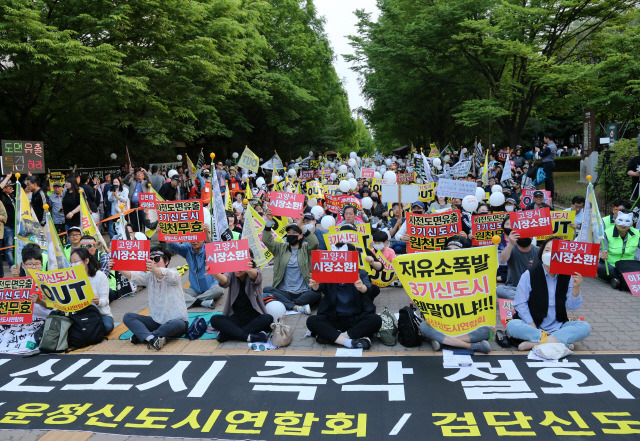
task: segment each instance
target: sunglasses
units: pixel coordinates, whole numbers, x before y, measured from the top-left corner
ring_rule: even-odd
[[[96,245],[94,244],[83,244],[78,248],[90,249],[94,247]]]
[[[162,256],[154,256],[150,258],[156,263],[157,263],[164,259],[163,258]]]

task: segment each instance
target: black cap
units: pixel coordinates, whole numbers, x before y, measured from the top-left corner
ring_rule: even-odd
[[[315,218],[313,214],[309,213],[305,213],[303,217],[305,219],[314,220],[315,222]]]
[[[352,224],[346,223],[347,224],[343,224],[340,228],[340,231],[358,231],[356,227]]]
[[[174,174],[171,178],[171,180],[181,181],[180,180],[180,175],[178,174]]]
[[[287,225],[285,232],[286,231],[287,233],[292,229],[299,233],[297,234],[302,234],[302,231],[298,225],[299,224],[293,223]]]
[[[534,191],[533,196],[534,197],[540,196],[544,197],[544,195],[543,191],[537,190],[538,191]]]

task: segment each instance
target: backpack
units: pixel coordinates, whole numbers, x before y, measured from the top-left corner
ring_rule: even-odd
[[[69,346],[77,349],[102,342],[105,337],[105,330],[101,314],[98,308],[93,305],[89,306],[77,312],[68,314],[72,324],[69,330],[68,337]]]
[[[194,340],[200,338],[206,331],[208,327],[207,323],[205,319],[201,317],[196,317],[189,326],[186,335],[190,340]]]
[[[388,346],[392,346],[396,344],[396,336],[398,333],[398,326],[396,323],[395,317],[390,312],[388,308],[384,307],[383,311],[379,315],[382,320],[382,325],[379,331],[375,335],[383,344]]]
[[[292,340],[293,331],[291,327],[285,324],[282,318],[278,318],[275,322],[271,324],[272,333],[271,337],[272,341],[272,344],[280,348],[288,346]]]
[[[39,351],[42,353],[54,353],[63,352],[68,349],[68,333],[73,321],[67,317],[60,311],[54,310],[46,317],[44,325],[35,333],[37,334],[42,333],[39,343]],[[38,342],[38,336],[34,336]]]
[[[419,327],[420,319],[415,314],[413,310],[410,306],[406,306],[399,310],[398,329],[398,340],[400,344],[406,347],[416,347],[421,345],[421,337]]]
[[[537,170],[535,178],[533,181],[533,185],[539,185],[546,181],[546,174],[543,168],[544,167],[539,167]]]

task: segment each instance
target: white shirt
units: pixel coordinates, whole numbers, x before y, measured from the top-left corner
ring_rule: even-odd
[[[149,314],[152,319],[159,324],[163,324],[173,319],[179,319],[184,321],[188,321],[188,316],[182,287],[181,278],[177,270],[173,268],[162,268],[163,278],[159,280],[151,272],[132,272],[131,280],[137,285],[143,285],[147,287],[149,304]]]
[[[94,295],[99,298],[98,307],[102,315],[113,317],[110,309],[109,302],[109,284],[106,275],[101,271],[99,269],[94,277],[88,277],[93,291]]]

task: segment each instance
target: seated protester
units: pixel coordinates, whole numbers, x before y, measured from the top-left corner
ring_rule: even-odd
[[[404,220],[403,211],[401,206],[398,202],[392,203],[392,217],[390,217],[384,227],[388,231],[389,237],[393,240],[390,240],[390,246],[396,254],[406,254],[406,243],[401,240],[395,240],[395,236],[402,225]]]
[[[168,243],[167,245],[169,250],[184,257],[187,261],[189,272],[189,278],[190,286],[184,290],[184,297],[187,307],[195,307],[200,306],[211,309],[215,307],[214,302],[223,295],[223,289],[218,285],[218,281],[211,275],[207,273],[207,269],[205,249],[204,245],[205,241],[192,241],[188,243]],[[205,222],[204,227],[206,234],[206,242],[210,242],[209,229],[209,225]]]
[[[388,232],[382,230],[376,229],[372,229],[372,237],[373,247],[376,251],[380,251],[387,261],[391,262],[395,259],[396,255],[393,249],[386,245],[389,243],[389,236]]]
[[[583,216],[583,211],[585,203],[585,198],[582,196],[574,196],[572,199],[571,206],[563,211],[576,211],[574,222],[571,226],[576,230],[578,230],[581,228]]]
[[[507,335],[517,339],[524,340],[517,348],[522,351],[528,351],[538,344],[547,343],[561,343],[572,349],[572,343],[585,338],[591,333],[591,326],[585,321],[568,321],[566,309],[575,310],[582,306],[581,287],[583,279],[580,274],[575,272],[573,276],[549,273],[551,258],[552,241],[559,237],[552,237],[541,244],[539,254],[539,263],[529,270],[525,271],[518,284],[514,301],[515,314],[513,319],[507,323]]]
[[[518,211],[517,203],[515,199],[510,197],[505,200],[505,202],[504,207],[506,212]]]
[[[424,339],[430,341],[433,350],[437,351],[441,350],[443,345],[451,346],[458,348],[471,349],[476,352],[489,353],[491,349],[488,339],[490,338],[491,330],[490,326],[483,326],[467,334],[458,337],[448,336],[432,327],[425,319],[420,324],[420,331]]]
[[[97,249],[97,245],[96,240],[93,236],[89,235],[83,235],[80,241],[79,248],[83,248],[87,250],[98,262],[100,271],[104,273],[106,277],[109,277],[110,265],[109,266],[110,255]]]
[[[514,299],[516,292],[516,288],[521,278],[526,271],[532,269],[538,262],[539,248],[532,244],[532,238],[520,238],[520,234],[512,231],[509,218],[506,218],[503,222],[503,230],[508,239],[506,246],[500,251],[498,260],[500,265],[507,265],[507,270],[506,283],[503,285],[497,285],[496,292],[498,298],[509,299]]]
[[[137,284],[147,286],[149,305],[149,316],[132,313],[125,313],[123,320],[124,324],[133,332],[130,341],[134,344],[146,342],[149,349],[161,350],[166,342],[166,338],[183,336],[188,328],[188,317],[180,275],[176,269],[168,267],[170,260],[170,254],[159,246],[151,248],[150,258],[147,262],[147,272],[136,272],[122,271],[123,276]]]
[[[500,236],[500,242],[497,247],[498,255],[498,259],[504,249],[508,243],[508,236],[511,232],[510,225],[510,221],[509,217],[505,217],[502,223],[502,228],[503,232]],[[506,263],[502,264],[499,262],[497,273],[497,282],[506,282],[508,274],[508,266]]]
[[[267,313],[263,300],[262,281],[262,273],[253,260],[249,264],[247,270],[214,275],[222,288],[229,288],[225,301],[222,315],[214,315],[210,321],[212,327],[219,331],[217,338],[219,342],[230,340],[253,342],[267,342],[267,333],[273,321],[273,317]],[[250,253],[252,258],[254,253]]]
[[[431,213],[435,213],[441,210],[448,209],[452,207],[452,204],[448,202],[446,197],[438,197],[435,201],[430,204],[428,212]]]
[[[629,201],[620,199],[614,202],[612,210],[612,214],[603,218],[603,225],[605,231],[613,225],[614,225],[617,217],[618,212],[625,209],[630,211],[631,207]]]
[[[105,335],[109,334],[114,328],[114,321],[109,304],[109,285],[107,277],[103,272],[99,270],[99,265],[95,257],[91,255],[87,249],[79,248],[72,251],[70,259],[71,266],[83,265],[87,274],[91,286],[94,294],[92,301],[98,308],[102,316],[103,323],[105,330]]]
[[[27,269],[47,271],[46,263],[43,263],[43,251],[37,244],[29,243],[24,246],[21,254],[22,262],[19,269],[16,265],[12,269],[12,277],[28,277],[29,275]],[[48,316],[52,309],[46,307],[46,304],[44,300],[40,298],[37,286],[31,296],[31,300],[33,303],[33,320],[44,320]]]
[[[406,221],[407,220],[403,219],[403,223],[394,236],[397,241],[402,241],[406,244],[410,241],[410,237],[407,233],[407,228]],[[417,214],[425,214],[425,205],[422,201],[417,201],[412,204],[411,208],[411,212]]]
[[[318,241],[318,250],[326,250],[327,248],[324,239],[324,233],[320,229],[316,228],[316,221],[314,215],[310,213],[306,213],[303,217],[303,233],[306,233],[308,231],[315,235]]]
[[[633,213],[625,209],[618,209],[617,216],[614,225],[608,227],[605,231],[602,246],[600,253],[600,261],[598,265],[598,277],[605,280],[609,280],[613,289],[619,289],[627,285],[622,275],[621,266],[626,266],[625,272],[634,272],[640,270],[640,262],[638,265],[633,261],[640,261],[640,248],[638,248],[640,240],[640,231],[633,227]],[[633,268],[636,264],[639,268]]]
[[[375,306],[368,295],[371,285],[368,275],[364,270],[359,270],[359,279],[354,283],[318,283],[313,280],[308,281],[313,291],[323,295],[319,307],[317,315],[311,316],[307,319],[307,327],[316,337],[317,342],[322,344],[333,343],[350,348],[370,349],[371,343],[370,336],[379,330],[382,324],[382,318],[375,313]],[[334,245],[331,250],[348,250],[348,246],[338,247]]]
[[[544,208],[551,208],[549,205],[544,202],[544,192],[539,190],[535,190],[533,194],[533,202],[529,203],[525,208],[525,210],[530,210]]]
[[[263,231],[262,239],[264,244],[274,255],[273,286],[264,287],[264,293],[271,295],[284,304],[287,310],[292,310],[307,314],[311,313],[310,305],[320,301],[320,294],[310,289],[308,284],[311,276],[311,251],[318,248],[318,241],[315,235],[308,231],[303,234],[302,218],[296,223],[289,224],[286,228],[286,243],[276,242],[270,230],[274,225],[272,211],[268,208],[266,216],[268,220]]]
[[[484,188],[485,192],[491,194],[492,192],[492,187],[498,183],[494,177],[490,177],[488,180],[488,185],[484,186]]]
[[[68,243],[63,247],[63,252],[68,262],[69,261],[72,249],[79,248],[81,239],[83,235],[80,227],[76,226],[70,226],[67,232],[67,237]]]
[[[242,231],[238,232],[236,229],[237,222],[237,218],[235,214],[227,209],[226,214],[228,221],[229,230],[230,230],[233,237],[233,240],[237,240],[241,238]]]
[[[339,227],[345,224],[352,224],[350,225],[362,224],[366,222],[366,216],[362,212],[362,217],[358,217],[357,207],[353,205],[348,204],[343,207],[342,212],[343,221],[338,224]]]
[[[491,212],[491,208],[490,204],[486,203],[481,203],[478,206],[477,210],[476,208],[476,214],[490,214]]]
[[[460,249],[471,248],[471,240],[462,237],[457,235],[447,238],[445,245],[444,250],[455,250]]]
[[[377,258],[375,253],[368,248],[365,248],[366,260],[373,270],[379,271],[384,268],[383,264]],[[369,290],[368,288],[367,294],[372,302],[376,297],[380,292],[380,288],[372,284]],[[341,227],[340,231],[356,231],[357,233],[357,229],[354,225],[346,224]],[[349,250],[350,251],[357,251],[353,244],[346,244]],[[340,248],[345,244],[337,243],[336,246]],[[387,237],[385,232],[380,232],[384,235],[385,241]],[[382,238],[382,236],[380,235],[377,237]]]

